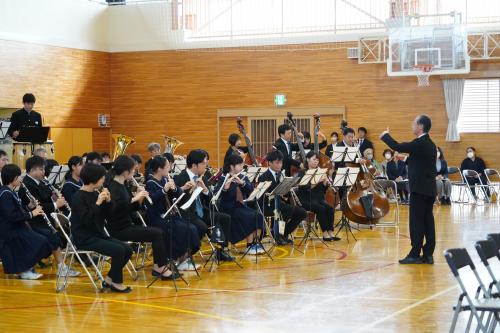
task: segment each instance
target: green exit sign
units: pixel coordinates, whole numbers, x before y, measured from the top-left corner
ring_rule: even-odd
[[[276,94],[275,97],[275,106],[278,107],[282,107],[286,105],[286,95],[284,94]]]

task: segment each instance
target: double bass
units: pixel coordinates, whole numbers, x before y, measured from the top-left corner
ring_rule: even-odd
[[[247,134],[246,130],[243,124],[242,125],[242,121],[241,117],[237,117],[237,126],[240,132],[243,136],[245,140],[247,147],[248,150],[248,154],[245,159],[244,163],[247,165],[260,166],[267,167],[268,164],[266,159],[259,156],[256,156],[254,151],[253,149],[253,145],[250,139]]]
[[[355,183],[347,193],[345,200],[341,206],[343,212],[350,221],[361,224],[375,224],[389,212],[390,208],[389,200],[382,189],[376,185],[374,175],[375,169],[368,160],[367,163],[361,165],[360,170]],[[347,122],[343,119],[342,124],[343,129],[347,126]],[[346,166],[358,167],[354,164],[346,163]]]
[[[292,130],[292,131],[297,139],[297,144],[299,148],[299,152],[304,168],[307,169],[307,160],[305,150],[303,144],[303,143],[298,134],[298,130],[297,129],[295,120],[293,119],[293,115],[291,112],[287,112],[287,116],[288,122]],[[292,175],[296,175],[300,170],[292,165],[291,174]]]
[[[318,134],[320,130],[320,114],[315,114],[314,117],[315,124],[314,131],[314,151],[318,154],[319,162],[319,167],[328,169],[328,174],[330,174],[334,168],[334,165],[330,158],[323,153],[319,149],[319,145]],[[340,203],[340,195],[333,187],[329,187],[325,194],[325,201],[334,208]]]

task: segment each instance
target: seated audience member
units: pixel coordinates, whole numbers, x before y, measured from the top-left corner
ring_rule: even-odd
[[[451,205],[451,199],[450,199],[452,187],[451,183],[448,178],[448,166],[441,148],[439,146],[437,149],[437,154],[436,167],[437,173],[436,180],[437,194],[437,198],[442,205]]]
[[[387,161],[387,165],[386,170],[388,179],[396,182],[397,186],[398,193],[403,204],[409,204],[409,188],[407,168],[406,163],[398,159],[394,158],[394,154],[391,150],[387,151],[386,149],[386,154],[391,154],[391,160]]]
[[[363,157],[372,164],[373,168],[375,168],[375,172],[374,176],[377,177],[382,177],[382,176],[384,173],[382,166],[380,163],[378,163],[374,157],[374,153],[372,148],[368,148],[364,150]]]
[[[463,161],[460,168],[462,172],[465,170],[474,170],[479,174],[480,180],[478,178],[468,177],[467,178],[468,183],[471,185],[471,190],[474,196],[477,196],[474,185],[479,184],[481,179],[482,184],[487,184],[487,179],[484,173],[486,166],[484,160],[476,155],[476,149],[473,147],[467,147],[467,157]],[[484,194],[489,197],[489,190],[484,188],[483,189]]]

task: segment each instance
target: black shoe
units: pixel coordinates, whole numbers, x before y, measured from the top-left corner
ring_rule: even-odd
[[[328,242],[332,242],[333,241],[333,237],[325,237],[327,238],[323,237],[323,241]]]
[[[233,262],[235,259],[235,258],[231,256],[228,252],[224,250],[218,249],[216,254],[219,261]]]
[[[181,277],[182,275],[182,273],[172,272],[172,274],[168,276],[163,276],[162,274],[162,277],[160,272],[153,270],[152,271],[152,276],[155,277],[159,277],[161,276],[161,280],[168,280],[177,279]]]
[[[277,235],[275,238],[276,244],[279,246],[283,246],[288,245],[288,243],[286,239],[281,235]]]
[[[284,236],[284,240],[288,245],[293,244],[293,240],[288,237],[288,235],[286,236]]]
[[[440,204],[442,205],[446,205],[447,203],[445,198],[444,197],[440,199]]]
[[[341,239],[341,238],[334,236],[333,236],[330,238],[334,241],[340,241]]]
[[[424,264],[428,264],[433,265],[434,263],[433,256],[422,256],[421,259]]]
[[[446,199],[446,204],[449,205],[451,205],[451,199],[449,198]]]
[[[121,293],[129,293],[132,291],[131,287],[126,287],[126,288],[122,290],[117,288],[111,284],[106,283],[108,282],[103,281],[102,284],[103,289],[109,289],[114,292]]]
[[[413,258],[415,257],[413,257],[408,256],[403,259],[399,260],[399,264],[423,264],[421,257]]]

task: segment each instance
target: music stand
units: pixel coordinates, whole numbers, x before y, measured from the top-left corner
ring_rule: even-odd
[[[341,163],[346,162],[355,162],[357,157],[359,156],[359,148],[357,147],[339,147],[335,146],[333,148],[331,160],[333,162]]]
[[[56,187],[59,187],[65,180],[66,176],[70,170],[68,166],[69,165],[61,165],[57,166],[54,166],[50,172],[49,176],[47,177],[47,181],[51,184]]]
[[[277,205],[279,205],[279,196],[283,196],[289,193],[298,183],[300,179],[299,177],[285,177],[282,182],[277,185],[271,193],[267,194],[270,200],[275,200],[274,219],[275,226],[273,228],[276,233],[276,224],[278,228],[277,232],[281,235],[283,235],[286,223],[281,215],[281,213],[278,209]],[[294,245],[292,239],[292,249],[296,249]],[[303,252],[297,249],[297,251],[303,254]],[[283,229],[283,233],[280,232],[282,228]],[[274,244],[270,251],[272,250],[275,245]]]
[[[347,168],[338,168],[333,184],[333,186],[339,187],[343,187],[345,190],[341,199],[343,203],[347,196],[347,187],[350,187],[354,185],[356,181],[359,172],[359,168],[345,167]],[[335,226],[335,228],[339,227],[335,235],[336,236],[340,233],[343,228],[345,229],[347,240],[349,243],[349,233],[353,236],[354,240],[358,241],[357,240],[352,231],[349,221],[342,211],[342,216]]]
[[[265,216],[258,202],[264,195],[272,184],[272,181],[266,181],[258,184],[254,189],[247,199],[244,200],[244,202],[250,202],[255,201],[256,206],[259,213],[256,217],[255,225],[256,227],[255,231],[252,245],[257,245],[264,249],[265,254],[272,260],[273,260],[271,255],[265,248],[262,243],[261,238],[263,237],[258,237],[257,232],[258,222],[258,218],[261,217],[263,218],[263,223],[266,228],[267,233],[267,224],[265,220]],[[249,253],[250,248],[249,246],[239,260],[241,260]],[[255,258],[255,262],[258,263],[258,256],[256,253]],[[264,230],[261,231],[264,232]]]
[[[174,161],[171,173],[175,174],[179,174],[182,170],[186,169],[186,167],[187,163],[185,159],[180,160],[174,160]]]
[[[194,190],[191,195],[191,196],[180,208],[185,211],[189,209],[202,192],[203,191],[202,187],[198,186]],[[188,226],[187,230],[188,236],[188,247],[187,249],[189,258],[193,264],[194,269],[198,277],[201,278],[198,270],[194,261],[191,249],[190,238],[189,234],[190,230],[190,220],[189,215],[188,213],[188,218],[186,219]]]
[[[247,168],[246,175],[248,179],[249,179],[251,183],[253,183],[264,173],[269,169],[266,167],[260,167],[250,166]]]
[[[21,127],[19,131],[19,135],[14,139],[19,142],[29,142],[33,144],[41,144],[46,142],[47,140],[50,127]]]
[[[327,169],[317,168],[319,169],[310,169],[306,171],[306,173],[299,182],[299,186],[308,186],[312,187],[317,185],[322,177],[327,174]],[[302,239],[297,247],[299,247],[304,243],[304,251],[307,247],[308,243],[311,238],[311,231],[314,236],[318,239],[328,248],[330,247],[327,244],[318,234],[313,226],[308,225],[307,229]],[[309,192],[310,196],[311,194],[310,190]]]
[[[5,140],[7,137],[7,132],[9,128],[11,123],[9,122],[0,122],[0,140]]]

